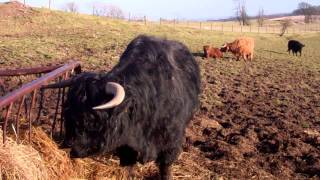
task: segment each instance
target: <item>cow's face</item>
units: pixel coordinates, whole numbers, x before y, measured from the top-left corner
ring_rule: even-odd
[[[84,157],[101,152],[106,142],[105,137],[108,137],[107,132],[112,132],[114,123],[110,119],[113,109],[121,103],[124,99],[125,93],[123,87],[117,83],[105,82],[105,80],[97,78],[87,78],[87,79],[80,81],[72,86],[69,90],[66,102],[65,103],[64,115],[65,121],[65,136],[64,145],[71,147],[70,157]]]
[[[108,120],[108,113],[98,113],[96,110],[88,109],[85,110],[80,108],[75,109],[69,109],[71,110],[66,109],[65,122],[65,143],[71,148],[70,157],[77,158],[84,157],[95,154],[101,151],[104,144],[103,138],[104,134],[103,132],[105,124],[100,119]]]
[[[87,125],[81,125],[82,122],[80,120],[79,124],[76,125],[75,130],[75,135],[72,142],[71,147],[70,157],[75,158],[80,158],[95,154],[101,151],[102,147],[103,147],[104,143],[102,140],[102,136],[104,135],[99,133],[98,128],[94,127],[91,128],[93,129],[86,127],[84,128],[82,127]]]
[[[221,52],[226,52],[230,50],[230,45],[229,47],[228,43],[225,43],[220,49]]]
[[[65,135],[64,144],[71,148],[70,157],[83,157],[98,153],[103,145],[102,139],[103,133],[101,133],[103,127],[105,122],[101,119],[107,120],[109,115],[108,114],[108,110],[94,110],[93,107],[101,104],[106,100],[112,99],[112,95],[106,94],[101,82],[99,79],[88,78],[82,82],[75,85],[69,89],[68,96],[65,105],[64,113],[65,125]]]

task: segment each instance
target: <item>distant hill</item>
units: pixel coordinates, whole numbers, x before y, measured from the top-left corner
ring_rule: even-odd
[[[293,13],[281,13],[279,14],[275,14],[267,15],[263,16],[267,19],[281,18],[286,17],[293,16],[295,16],[291,14]],[[235,18],[237,17],[229,17],[231,18],[220,19],[212,20],[208,20],[206,21],[213,22],[211,21],[219,22],[234,21],[238,20]],[[257,19],[257,16],[251,16],[248,18],[253,19]]]

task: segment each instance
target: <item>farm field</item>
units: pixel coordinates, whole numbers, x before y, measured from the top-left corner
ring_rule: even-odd
[[[145,25],[132,23],[125,21],[92,16],[51,11],[44,9],[28,9],[25,14],[17,17],[0,18],[0,69],[36,66],[40,65],[65,63],[70,60],[81,60],[84,71],[108,71],[116,64],[121,54],[132,39],[140,34],[153,35],[181,41],[189,47],[200,66],[202,79],[202,91],[200,108],[189,126],[183,152],[173,168],[174,179],[320,179],[320,33],[285,34],[282,38],[275,34],[268,34],[219,32],[149,24]],[[224,43],[231,41],[240,36],[249,36],[255,39],[255,56],[253,62],[235,61],[230,54],[225,54],[225,58],[219,60],[202,58],[202,45],[210,44],[219,47]],[[287,53],[287,42],[290,38],[302,41],[306,46],[301,57],[292,56]],[[1,95],[18,87],[16,79],[4,78],[4,89]],[[136,179],[148,178],[149,174],[144,172],[148,167],[139,166],[139,174]],[[100,169],[101,173],[96,173],[96,178],[103,174],[104,163]]]

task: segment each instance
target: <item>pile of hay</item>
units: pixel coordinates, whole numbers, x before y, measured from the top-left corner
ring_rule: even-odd
[[[35,179],[106,179],[120,180],[129,179],[127,168],[120,167],[119,160],[115,157],[100,157],[77,159],[71,160],[66,152],[58,148],[57,144],[40,128],[33,128],[31,144],[27,144],[27,135],[25,142],[26,145],[22,144],[19,145],[9,138],[5,147],[1,143],[0,152],[1,175],[7,179],[26,179],[30,180]],[[207,168],[209,163],[207,159],[201,155],[197,148],[189,147],[186,151],[181,154],[178,160],[172,167],[173,179],[193,179],[197,180],[204,179],[211,179],[215,177],[211,171]],[[144,165],[138,164],[133,169],[133,173],[134,177],[130,177],[135,180],[148,178],[152,179],[158,175],[158,169],[154,163],[149,163]]]
[[[49,179],[48,172],[44,162],[39,153],[39,152],[30,146],[21,144],[17,144],[14,140],[9,137],[7,137],[5,146],[2,142],[2,131],[0,128],[0,140],[1,138],[0,147],[0,179],[21,180],[31,180],[36,179],[41,180],[45,180]]]
[[[50,179],[68,179],[68,177],[76,176],[75,175],[75,173],[73,169],[73,165],[71,161],[66,152],[58,148],[57,144],[51,139],[49,137],[42,129],[38,127],[39,128],[33,128],[32,130],[31,143],[30,145],[39,152],[41,156],[44,161]],[[26,135],[28,134],[27,132]]]

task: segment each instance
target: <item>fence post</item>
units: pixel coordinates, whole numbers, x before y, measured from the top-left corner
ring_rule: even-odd
[[[266,24],[266,33],[268,33],[268,26]]]
[[[144,23],[146,26],[147,23],[147,19],[145,15],[144,17]]]
[[[307,25],[305,23],[305,33],[307,30]]]

